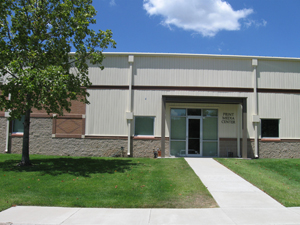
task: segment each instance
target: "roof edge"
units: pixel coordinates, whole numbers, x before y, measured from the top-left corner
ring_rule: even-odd
[[[300,61],[300,58],[288,57],[280,57],[266,56],[236,55],[228,55],[208,54],[201,54],[181,53],[160,53],[140,52],[103,52],[104,55],[126,56],[130,55],[139,56],[144,56],[157,57],[161,56],[166,57],[191,57],[212,58],[220,58],[241,59],[251,59],[270,60],[279,60],[296,61]],[[70,52],[70,54],[75,54],[75,52]]]

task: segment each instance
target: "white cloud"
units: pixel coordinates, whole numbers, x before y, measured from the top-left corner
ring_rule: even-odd
[[[221,0],[144,0],[143,6],[149,15],[159,15],[163,17],[162,24],[170,28],[173,25],[183,29],[188,30],[194,31],[203,35],[204,36],[215,36],[219,31],[224,30],[239,30],[241,25],[240,26],[239,20],[245,18],[252,13],[253,13],[253,9],[243,9],[235,11],[232,8],[230,4],[225,1]]]
[[[256,28],[264,26],[262,27],[265,27],[267,25],[267,21],[263,20],[261,22],[249,19],[249,21],[248,19],[245,23],[245,26],[248,28],[253,25],[253,26],[257,27]]]
[[[110,6],[115,6],[116,5],[115,0],[110,0]]]

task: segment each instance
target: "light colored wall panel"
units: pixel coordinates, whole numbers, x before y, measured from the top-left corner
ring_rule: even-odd
[[[116,136],[120,136],[127,135],[127,122],[125,113],[127,109],[128,90],[89,90],[90,95],[89,100],[91,104],[86,106],[86,135]]]
[[[287,139],[291,138],[300,139],[300,119],[299,115],[300,109],[300,95],[286,94],[279,94],[263,93],[259,93],[259,112],[260,118],[271,119],[280,119],[279,131],[279,135],[281,139]]]
[[[247,108],[248,110],[248,121],[247,119],[248,133],[249,137],[254,138],[254,132],[252,124],[253,106],[252,108],[253,98],[253,93],[239,93],[217,92],[206,92],[184,91],[152,91],[144,90],[146,91],[138,90],[134,90],[134,115],[140,116],[144,115],[147,116],[155,116],[155,136],[161,137],[161,111],[162,97],[163,95],[182,96],[202,96],[225,97],[246,97],[248,104]],[[170,113],[170,104],[167,104],[166,113],[166,137],[169,137],[169,130],[170,126],[169,122],[170,118],[169,111]],[[229,138],[235,136],[236,134],[226,132],[226,127],[220,132],[220,137]],[[228,109],[227,107],[233,107],[235,111],[237,106],[227,105],[220,105],[217,107],[224,107],[219,111],[222,112]],[[193,106],[193,104],[183,104],[189,106]],[[235,133],[235,128],[231,127],[233,130]],[[210,105],[211,106],[217,106],[215,105]]]
[[[166,109],[167,107],[167,114],[166,118],[168,126],[167,132],[169,137],[170,115],[170,109],[173,108],[192,108],[211,109],[217,109],[218,111],[218,132],[219,138],[236,138],[237,136],[237,109],[237,105],[231,104],[196,104],[192,103],[188,104],[178,103],[168,103]],[[235,120],[235,124],[226,123],[222,123],[223,117],[223,113],[234,113]]]
[[[120,90],[90,90],[91,95],[90,98],[91,104],[87,105],[86,134],[90,135],[127,136],[127,122],[125,118],[125,113],[127,110],[127,101],[128,91]],[[300,120],[297,112],[300,112],[300,95],[284,94],[277,94],[259,93],[259,114],[261,118],[276,118],[280,119],[280,138],[284,139],[293,138],[300,138],[300,127],[299,129]],[[134,93],[134,116],[155,116],[155,136],[160,136],[161,132],[161,99],[162,95],[197,96],[210,96],[247,97],[248,107],[248,118],[247,122],[248,130],[248,137],[254,138],[254,132],[252,120],[253,110],[252,104],[253,98],[253,94],[241,93],[193,92],[144,91],[136,90]],[[236,137],[236,128],[233,126],[228,127],[222,126],[219,131],[219,136],[225,138]],[[234,111],[237,119],[236,105],[218,105],[219,113],[219,124],[223,112]],[[169,122],[166,122],[166,136],[169,137]],[[170,107],[168,103],[167,108],[167,121],[169,121],[169,111]],[[184,104],[188,107],[193,106],[193,104]],[[206,105],[209,107],[216,107],[216,105]],[[205,105],[200,106],[205,108]]]
[[[147,86],[196,86],[219,87],[239,87],[252,88],[253,84],[253,69],[251,63],[251,58],[204,57],[172,56],[136,55],[133,66],[133,84]],[[125,113],[127,110],[127,103],[128,91],[122,90],[91,90],[91,100],[92,104],[87,106],[87,134],[104,135],[127,135],[127,122],[125,118]],[[254,93],[224,92],[171,91],[155,90],[156,91],[138,90],[133,90],[133,111],[135,116],[155,116],[155,136],[160,136],[161,128],[161,105],[162,95],[187,96],[247,97],[247,109],[248,117],[247,121],[248,131],[248,137],[254,138],[254,130],[252,120],[252,116],[254,113]],[[280,138],[300,138],[300,132],[299,126],[300,120],[295,112],[300,112],[300,99],[299,95],[280,94],[265,94],[259,93],[259,114],[261,118],[280,118]],[[257,70],[258,72],[258,88],[275,88],[300,89],[299,62],[291,60],[271,60],[259,57]],[[128,55],[108,55],[103,64],[107,68],[100,72],[98,68],[90,67],[90,75],[94,85],[128,85]],[[232,137],[237,135],[234,129],[226,133],[224,127],[224,131],[220,130],[220,137]],[[220,107],[220,113],[228,106]],[[166,127],[166,134],[168,137],[168,123]],[[132,126],[132,134],[134,131],[134,126]]]
[[[221,87],[252,87],[252,68],[250,59],[232,59],[226,58],[222,59],[218,58],[172,57],[150,57],[136,56],[134,66],[134,85],[147,85],[170,86],[198,86]]]
[[[277,88],[296,89],[300,89],[300,63],[297,61],[275,61],[259,60],[258,67],[258,87],[261,88]]]
[[[160,91],[145,91],[135,90],[133,96],[134,101],[133,110],[135,116],[155,116],[154,127],[154,135],[156,136],[160,136],[161,130],[161,114],[162,96]],[[132,132],[134,135],[134,126]]]
[[[237,105],[233,104],[222,104],[224,105],[220,105],[219,110],[218,121],[219,119],[219,137],[222,138],[237,138],[237,130],[239,130],[237,126],[240,125],[240,127],[242,123],[237,120],[241,119],[238,117],[237,109]],[[233,118],[235,119],[228,119],[228,117]],[[229,116],[228,113],[233,114]],[[240,136],[241,138],[241,133]]]
[[[104,66],[104,70],[102,70],[98,67],[95,65],[89,65],[89,76],[91,81],[93,85],[128,85],[128,71],[129,65],[128,60],[128,56],[106,56],[102,64]]]

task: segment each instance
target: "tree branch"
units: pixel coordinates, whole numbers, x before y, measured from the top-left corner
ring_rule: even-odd
[[[15,78],[18,79],[18,77],[13,74],[9,71],[7,69],[3,68],[5,71]]]
[[[83,57],[80,58],[71,62],[65,63],[67,64],[71,64],[81,60]],[[87,56],[91,55],[91,52],[85,54],[88,54],[84,57],[89,57]]]
[[[12,47],[15,51],[14,44],[13,39],[12,39],[10,30],[9,25],[7,21],[7,19],[5,19],[5,21],[7,28],[8,37],[10,41]]]

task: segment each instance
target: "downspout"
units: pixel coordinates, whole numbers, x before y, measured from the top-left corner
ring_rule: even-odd
[[[129,156],[133,156],[133,153],[131,147],[131,130],[133,118],[132,105],[132,90],[133,72],[134,55],[129,55],[128,58],[129,65],[128,78],[129,88],[128,101],[128,105],[126,115],[126,117],[128,125],[128,150],[127,155]]]
[[[10,133],[10,122],[8,118],[9,118],[9,112],[5,112],[5,117],[7,118],[6,133],[6,147],[5,151],[6,153],[10,153],[9,145]],[[9,94],[8,99],[9,100],[11,100],[11,94]]]
[[[237,106],[237,129],[236,127],[237,131],[237,155],[240,159],[241,157],[241,151],[240,144],[240,140],[241,134],[240,136],[241,131],[240,126],[241,126],[240,121],[242,120],[241,115],[241,106],[239,103]]]
[[[253,75],[253,79],[254,97],[253,103],[254,107],[254,114],[252,119],[254,127],[255,138],[254,142],[255,140],[254,146],[255,144],[255,152],[254,154],[255,158],[259,158],[258,151],[258,125],[260,121],[260,119],[258,113],[258,102],[257,85],[257,72],[258,60],[256,59],[252,59]]]

